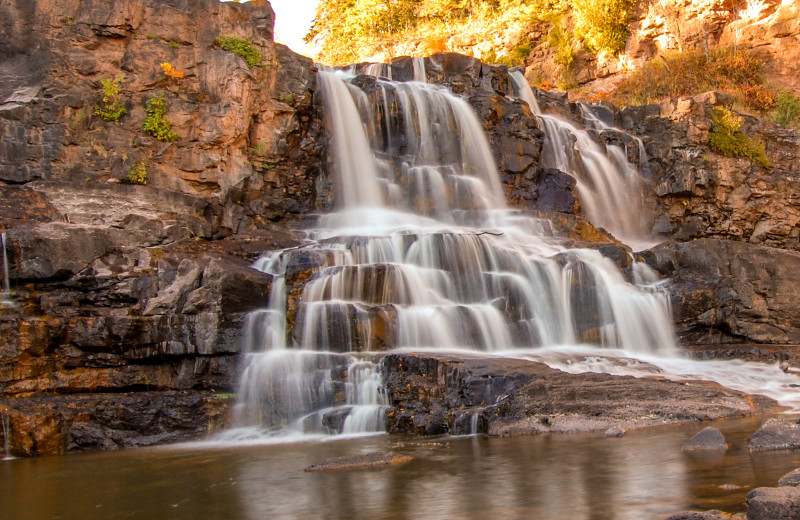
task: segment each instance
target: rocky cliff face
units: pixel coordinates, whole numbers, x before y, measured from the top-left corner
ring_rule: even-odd
[[[768,0],[760,2],[721,0],[661,0],[636,2],[632,19],[628,26],[629,36],[625,50],[620,56],[596,56],[574,44],[575,59],[571,67],[571,74],[577,84],[585,85],[596,94],[609,93],[627,71],[661,55],[672,52],[730,47],[751,51],[765,63],[765,71],[770,83],[799,92],[800,86],[798,68],[800,24],[797,3],[791,0]],[[526,76],[535,83],[552,80],[563,74],[563,67],[554,62],[555,50],[548,43],[546,25],[541,24],[531,28],[529,35],[533,52],[525,59]]]
[[[797,152],[800,136],[796,131],[779,127],[769,122],[743,115],[743,132],[763,142],[771,164],[766,168],[748,159],[723,157],[708,150],[708,138],[712,125],[710,110],[716,106],[726,106],[732,101],[719,94],[707,94],[696,97],[665,101],[660,105],[628,108],[618,113],[617,121],[621,127],[645,138],[654,191],[662,211],[655,223],[654,232],[680,240],[708,237],[742,241],[797,251],[800,232],[797,200],[799,187],[797,173],[800,169],[800,157]]]
[[[0,319],[0,406],[11,418],[11,447],[17,453],[44,454],[74,449],[137,445],[194,435],[207,427],[224,425],[229,391],[233,391],[244,314],[265,303],[271,278],[250,268],[248,260],[266,250],[296,242],[275,223],[315,210],[317,199],[313,183],[320,166],[324,133],[312,106],[314,70],[311,62],[272,42],[273,13],[266,1],[241,4],[198,1],[63,1],[55,2],[4,2],[0,9],[0,136],[0,216],[6,237],[14,304],[3,303]],[[162,141],[142,132],[148,98],[162,95],[178,140]],[[104,96],[102,80],[117,79],[125,114],[115,123],[94,115]],[[214,42],[222,35],[235,35],[255,45],[262,57],[261,66],[252,66]],[[132,417],[117,424],[90,402],[129,402]],[[124,183],[135,164],[145,166],[146,185]],[[65,395],[45,406],[33,406],[27,395]],[[168,421],[158,420],[165,402],[177,413]],[[183,75],[166,76],[164,62]],[[154,425],[149,434],[134,426]],[[37,423],[52,425],[35,434]],[[111,392],[113,397],[80,397]]]

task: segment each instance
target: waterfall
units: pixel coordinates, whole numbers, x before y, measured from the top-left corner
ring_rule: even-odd
[[[414,81],[425,83],[427,82],[426,72],[425,68],[424,59],[425,58],[417,57],[412,59],[413,73],[413,77]]]
[[[364,74],[377,77],[381,77],[386,78],[390,80],[392,79],[391,68],[389,64],[381,63],[371,63],[366,66],[364,70]]]
[[[528,104],[541,123],[545,133],[545,141],[542,161],[544,166],[560,170],[574,177],[577,182],[576,186],[581,203],[590,221],[597,226],[605,228],[623,242],[641,247],[651,246],[653,242],[649,239],[650,219],[645,207],[642,181],[638,169],[628,159],[624,150],[614,145],[605,146],[597,142],[590,133],[554,115],[543,114],[529,84],[521,72],[516,70],[509,72],[518,96]],[[600,120],[593,116],[588,119],[598,131],[609,129]],[[640,140],[638,140],[640,162],[646,164],[646,156]]]
[[[5,412],[0,413],[0,426],[2,426],[3,436],[4,441],[3,452],[3,457],[1,460],[11,460],[15,458],[10,454],[10,438],[11,434],[10,421],[10,415],[7,411],[3,411]]]
[[[382,432],[387,401],[379,376],[381,352],[392,349],[463,350],[504,353],[558,346],[585,344],[646,354],[662,354],[674,351],[669,302],[648,268],[639,265],[625,274],[597,251],[568,249],[549,223],[506,206],[497,168],[481,125],[467,103],[440,86],[414,81],[403,83],[366,75],[353,77],[341,72],[319,71],[327,122],[332,133],[331,153],[339,190],[338,211],[322,216],[305,245],[265,255],[255,266],[274,277],[267,307],[247,317],[245,355],[236,418],[241,436]]]
[[[0,294],[0,303],[8,303],[12,302],[10,286],[9,268],[8,263],[6,233],[2,232],[0,235],[0,244],[2,247],[3,279],[3,290]]]
[[[338,181],[337,190],[345,207],[379,207],[383,205],[383,200],[377,185],[378,180],[377,173],[366,137],[361,129],[361,120],[357,109],[350,97],[350,87],[340,80],[335,72],[319,71],[318,76],[322,95],[329,101],[326,116],[333,134],[341,137],[334,140],[333,158]]]

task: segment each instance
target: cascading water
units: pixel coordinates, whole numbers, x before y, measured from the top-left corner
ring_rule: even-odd
[[[425,66],[424,59],[420,57],[417,57],[412,59],[413,73],[413,77],[414,81],[425,83],[427,82]]]
[[[2,294],[0,292],[0,303],[9,304],[12,302],[10,286],[9,270],[7,252],[6,232],[2,232],[0,235],[0,244],[2,247],[3,282]]]
[[[3,457],[1,460],[11,460],[15,458],[10,454],[10,437],[11,433],[10,424],[10,414],[6,412],[2,412],[0,415],[0,426],[2,429],[4,442],[3,449]]]
[[[605,228],[623,242],[640,247],[652,245],[649,236],[650,221],[645,210],[642,181],[636,166],[629,161],[624,150],[618,146],[600,144],[586,131],[565,120],[553,115],[543,114],[529,85],[520,71],[515,70],[510,73],[517,95],[528,104],[541,123],[546,135],[542,161],[544,166],[558,169],[574,177],[577,181],[577,188],[581,202],[590,221],[597,226]],[[600,130],[608,129],[595,116],[589,119]],[[637,139],[640,162],[646,163],[643,146]]]
[[[481,126],[467,103],[440,86],[417,82],[400,83],[370,76],[347,77],[340,72],[319,71],[319,81],[333,138],[332,150],[341,209],[322,218],[308,245],[270,254],[255,266],[274,276],[269,306],[248,316],[246,358],[237,407],[237,423],[244,428],[232,435],[295,433],[348,433],[382,431],[387,400],[375,367],[379,352],[388,349],[466,349],[499,353],[518,349],[586,343],[640,353],[671,352],[674,347],[668,302],[641,265],[635,270],[638,286],[626,280],[613,263],[595,251],[566,249],[547,223],[506,207],[495,163]]]

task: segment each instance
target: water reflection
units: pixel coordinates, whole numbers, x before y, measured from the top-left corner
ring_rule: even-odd
[[[744,494],[755,486],[776,485],[778,477],[800,465],[800,451],[749,454],[746,439],[760,421],[746,420],[715,424],[723,430],[731,447],[726,455],[713,457],[684,454],[680,446],[704,425],[668,427],[642,432],[629,432],[624,438],[606,438],[601,435],[549,435],[500,439],[474,438],[413,439],[384,436],[324,442],[238,447],[196,445],[35,459],[17,459],[0,463],[0,500],[3,518],[53,519],[58,518],[211,518],[242,519],[287,518],[458,518],[619,519],[663,518],[680,510],[717,508],[734,512],[744,510]],[[302,469],[330,457],[359,454],[377,450],[392,450],[415,457],[413,461],[398,466],[337,472],[307,473]]]

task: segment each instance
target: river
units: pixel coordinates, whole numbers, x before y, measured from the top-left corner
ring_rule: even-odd
[[[551,434],[506,438],[464,437],[410,438],[385,435],[298,443],[248,445],[207,442],[111,452],[0,461],[0,517],[9,519],[174,518],[278,519],[283,518],[338,518],[367,519],[442,518],[631,519],[659,519],[681,510],[714,508],[732,512],[745,511],[744,496],[751,488],[776,485],[780,476],[800,465],[800,451],[749,453],[747,438],[761,422],[757,418],[714,423],[724,432],[731,447],[725,456],[690,455],[681,451],[682,444],[706,424],[671,426],[628,432],[623,438],[607,438],[600,434]],[[331,457],[389,450],[414,457],[409,463],[375,468],[309,473],[303,469]]]

